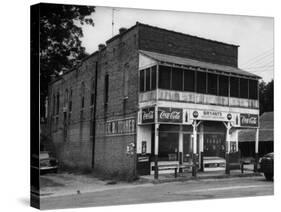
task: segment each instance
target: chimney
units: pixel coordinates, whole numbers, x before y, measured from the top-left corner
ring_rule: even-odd
[[[100,44],[99,43],[98,48],[100,52],[104,47],[105,49],[105,44]]]
[[[128,29],[123,27],[119,29],[119,34],[122,34],[127,31],[127,30]]]

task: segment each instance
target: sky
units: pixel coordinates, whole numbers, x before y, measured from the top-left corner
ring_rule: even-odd
[[[239,45],[238,54],[238,67],[242,69],[260,76],[266,82],[270,81],[274,76],[274,19],[270,17],[258,17],[250,16],[228,15],[201,13],[169,11],[149,10],[122,8],[115,8],[107,7],[96,7],[96,12],[92,14],[95,25],[94,27],[83,25],[83,30],[84,36],[81,40],[83,45],[88,53],[92,53],[98,49],[98,45],[105,42],[112,37],[112,31],[114,35],[118,34],[119,28],[124,27],[129,28],[139,22],[175,31],[197,36],[232,44]],[[112,16],[114,21],[114,26],[112,30]]]

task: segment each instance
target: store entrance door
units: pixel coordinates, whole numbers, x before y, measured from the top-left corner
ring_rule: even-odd
[[[225,135],[221,133],[215,133],[213,134],[204,134],[204,156],[213,157],[219,157],[224,158],[225,156]]]
[[[183,136],[183,162],[187,162],[191,163],[192,161],[193,145],[192,136],[193,135],[189,133],[189,134],[184,133]],[[197,153],[199,153],[199,135],[197,135]]]

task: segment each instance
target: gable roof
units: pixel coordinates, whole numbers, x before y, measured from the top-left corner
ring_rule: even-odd
[[[146,56],[159,62],[161,62],[182,65],[187,66],[191,66],[197,68],[202,68],[211,70],[216,71],[224,72],[230,74],[234,74],[251,77],[257,78],[261,78],[259,76],[243,70],[241,69],[230,66],[222,65],[206,62],[204,62],[192,59],[175,56],[169,55],[153,52],[141,50],[139,50],[140,53]]]

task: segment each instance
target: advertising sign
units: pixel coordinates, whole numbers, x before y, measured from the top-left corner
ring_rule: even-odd
[[[201,120],[218,121],[231,121],[234,125],[238,126],[239,124],[239,118],[238,120],[239,114],[232,113],[228,112],[217,111],[207,110],[191,110],[190,115],[190,119],[197,120]]]
[[[241,127],[258,127],[258,115],[256,114],[240,114],[240,123]]]
[[[153,107],[149,107],[151,108],[146,108],[142,109],[142,112],[141,117],[142,123],[154,123],[155,119],[155,108]]]
[[[126,135],[135,134],[136,132],[136,125],[135,118],[127,118],[123,119],[113,120],[107,121],[106,126],[106,136]]]
[[[161,122],[178,123],[182,123],[183,121],[183,110],[178,108],[173,108],[159,107],[158,110],[158,121]]]

